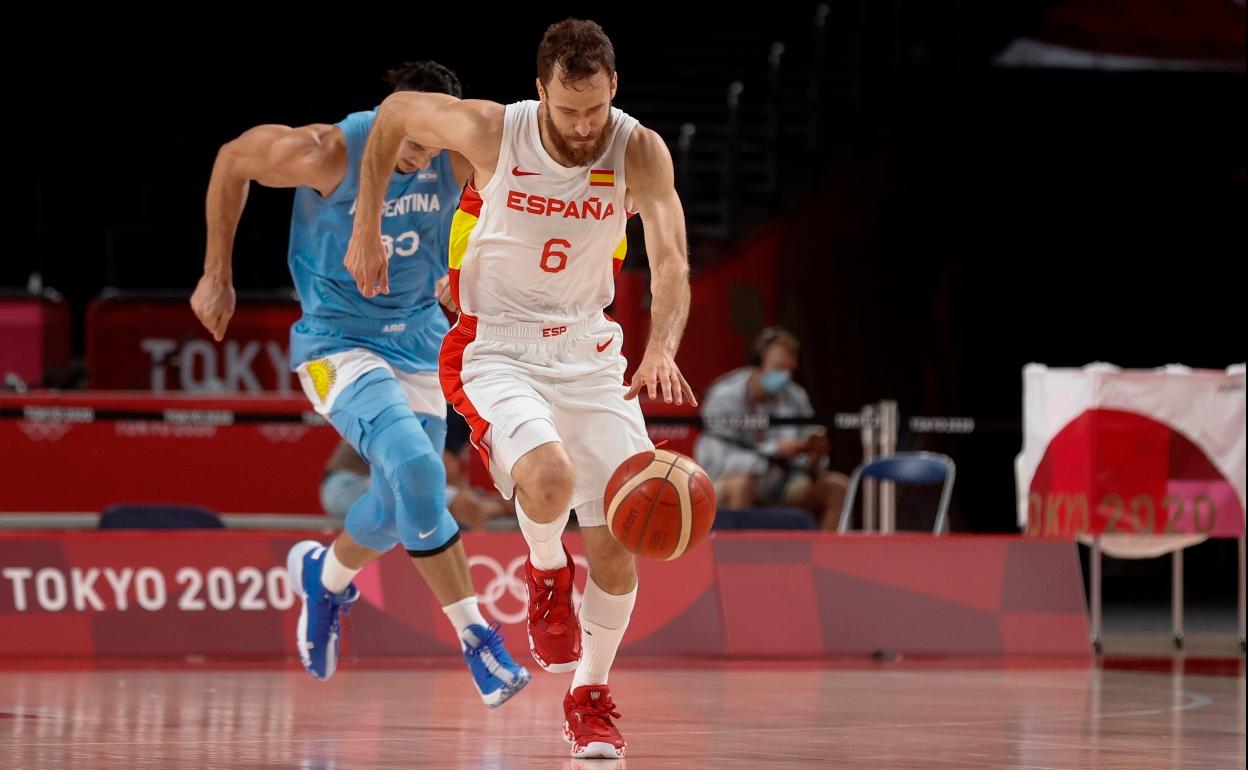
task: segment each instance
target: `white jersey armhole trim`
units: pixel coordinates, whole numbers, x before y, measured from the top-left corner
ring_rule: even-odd
[[[639,125],[639,121],[623,112],[617,108],[613,108],[617,122],[616,135],[613,140],[613,153],[618,153],[618,158],[611,159],[619,164],[616,176],[619,183],[619,188],[622,192],[621,197],[626,199],[627,193],[627,176],[626,167],[628,142],[634,129]]]
[[[517,122],[521,120],[524,110],[513,104],[505,107],[504,124],[495,171],[488,184],[481,189],[477,191],[483,202],[502,184],[501,179],[508,172],[513,156],[512,148],[515,136]]]

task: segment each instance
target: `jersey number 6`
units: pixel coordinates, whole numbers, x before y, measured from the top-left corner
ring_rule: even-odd
[[[549,273],[557,273],[565,269],[568,256],[564,251],[553,250],[557,246],[566,249],[571,247],[570,242],[562,239],[550,239],[545,243],[540,264],[542,270]]]

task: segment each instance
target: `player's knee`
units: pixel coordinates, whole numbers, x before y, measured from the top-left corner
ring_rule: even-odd
[[[560,514],[568,509],[573,491],[575,477],[570,465],[567,469],[556,469],[539,475],[536,485],[526,489],[526,497],[544,511]]]
[[[386,508],[383,498],[375,490],[371,490],[353,504],[347,512],[344,523],[344,529],[354,541],[368,548],[379,551],[388,551],[398,540],[398,536],[393,511]]]
[[[530,506],[543,511],[561,512],[567,508],[574,490],[575,482],[575,470],[565,450],[558,444],[549,444],[532,451],[516,464],[516,480]]]
[[[435,497],[439,501],[437,509],[444,507],[445,493],[445,469],[440,456],[430,453],[419,453],[404,458],[389,471],[392,475],[391,482],[397,497],[406,504],[419,506],[422,501],[432,502]]]
[[[458,532],[458,526],[447,511],[445,503],[445,474],[440,457],[429,453],[419,453],[406,457],[395,466],[393,483],[396,501],[396,522],[401,541],[411,554],[435,553]]]
[[[400,539],[408,553],[413,556],[432,556],[442,552],[456,540],[460,529],[458,524],[444,506],[435,511],[430,507],[422,507],[415,513],[419,515],[399,516],[397,527]]]

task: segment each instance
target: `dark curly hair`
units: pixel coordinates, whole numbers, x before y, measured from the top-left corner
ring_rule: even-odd
[[[462,99],[462,86],[456,74],[446,66],[433,61],[415,61],[402,63],[387,71],[385,79],[392,87],[394,91],[411,91],[445,93]]]
[[[593,21],[570,18],[552,25],[546,31],[537,51],[537,74],[544,87],[548,85],[557,65],[560,71],[560,80],[565,86],[601,72],[609,76],[615,73],[615,56],[612,43],[600,25]]]

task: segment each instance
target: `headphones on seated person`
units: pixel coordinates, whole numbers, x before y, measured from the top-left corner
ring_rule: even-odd
[[[769,326],[762,329],[755,338],[750,357],[746,363],[750,366],[757,367],[761,366],[764,353],[771,344],[783,337],[791,338],[796,343],[797,337],[781,326]]]

